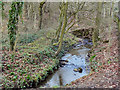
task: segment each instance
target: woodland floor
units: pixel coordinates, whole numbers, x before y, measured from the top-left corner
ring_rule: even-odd
[[[93,55],[97,55],[96,56],[93,60],[92,62],[98,67],[94,68],[98,71],[93,71],[88,75],[74,81],[69,85],[66,87],[71,87],[88,88],[120,88],[119,83],[120,85],[120,77],[118,77],[119,71],[120,70],[118,58],[118,33],[116,27],[114,27],[111,31],[111,36],[110,34],[111,40],[111,42],[110,43],[108,42],[103,42],[105,43],[97,42],[100,44],[93,50],[95,51]],[[109,37],[108,32],[104,32],[104,36],[105,35],[104,39],[108,40]],[[116,26],[115,24],[114,26]],[[110,45],[110,48],[109,46]]]
[[[51,41],[53,37],[53,33],[55,33],[51,30],[48,30],[46,34],[43,32],[42,31],[38,32],[39,37],[40,38],[30,43],[23,45],[19,45],[19,42],[18,45],[16,48],[15,53],[9,51],[9,49],[5,46],[2,47],[3,51],[2,49],[2,73],[3,79],[2,77],[2,82],[0,82],[1,86],[4,88],[20,88],[33,87],[37,86],[38,83],[43,80],[48,76],[48,71],[53,72],[53,67],[54,69],[58,65],[59,59],[63,54],[64,50],[69,50],[69,46],[71,46],[76,43],[76,42],[80,40],[78,38],[74,38],[74,40],[72,40],[72,38],[69,39],[65,38],[64,40],[66,41],[65,46],[63,43],[63,47],[65,48],[62,49],[60,54],[56,57],[53,56],[55,51],[57,50],[57,48],[56,46],[52,46]],[[72,37],[74,36],[70,36]],[[50,37],[52,38],[49,38]],[[37,85],[34,85],[35,84]]]
[[[89,75],[82,77],[80,79],[78,79],[72,82],[70,85],[68,85],[67,87],[79,87],[79,88],[120,88],[120,86],[118,85],[120,81],[118,76],[119,72],[118,71],[120,68],[119,68],[119,64],[118,63],[120,63],[118,62],[118,37],[117,37],[118,35],[116,27],[113,28],[113,30],[111,32],[110,36],[109,36],[109,33],[104,31],[104,33],[103,33],[105,36],[103,41],[106,41],[109,40],[109,37],[111,37],[110,43],[108,42],[101,43],[101,41],[98,42],[100,44],[97,46],[97,48],[94,49],[95,52],[90,56],[96,55],[92,62],[91,62],[91,65],[93,65],[93,71]],[[48,33],[46,34],[45,32],[42,32],[43,30],[42,29],[40,33],[44,33],[42,35],[40,34],[41,37],[39,36],[40,38],[39,39],[34,41],[34,42],[31,43],[23,46],[19,48],[22,48],[22,50],[24,50],[24,52],[22,52],[22,54],[20,54],[20,56],[18,58],[20,58],[20,57],[22,54],[25,54],[26,52],[31,51],[32,53],[28,53],[28,56],[30,56],[29,54],[32,54],[35,53],[34,51],[36,50],[36,53],[47,48],[46,48],[51,43],[50,41],[52,38],[49,38],[49,37],[52,37],[54,34],[52,34],[52,32],[51,33]],[[15,81],[16,78],[18,80],[20,78],[22,81],[24,78],[26,78],[26,77],[28,78],[31,78],[31,77],[27,77],[29,73],[24,74],[24,76],[26,76],[26,77],[22,78],[21,75],[19,75],[19,74],[15,73],[15,75],[9,75],[9,74],[13,74],[13,73],[10,73],[13,70],[13,72],[16,72],[16,69],[17,71],[21,71],[17,68],[20,67],[20,69],[22,68],[22,71],[25,71],[26,67],[27,64],[29,68],[32,68],[31,70],[33,69],[33,71],[29,71],[30,72],[30,74],[33,74],[31,75],[35,76],[34,74],[37,74],[35,72],[40,71],[40,69],[38,69],[39,68],[39,65],[31,65],[31,64],[28,64],[29,62],[27,63],[22,62],[25,60],[21,60],[21,63],[18,63],[18,64],[16,63],[16,61],[18,61],[19,62],[19,60],[18,59],[15,61],[15,63],[13,63],[9,59],[3,62],[4,63],[9,65],[16,65],[16,64],[20,66],[13,66],[14,68],[11,69],[10,70],[6,70],[6,73],[3,74],[7,78],[13,78],[15,76],[15,79],[13,80],[13,83],[17,83]],[[49,63],[46,62],[47,63],[41,64],[41,69],[43,69],[45,66],[48,67],[48,64],[50,64],[52,66],[52,64],[50,64],[51,63],[54,61],[47,57],[45,58],[46,61],[49,61]],[[79,39],[76,39],[76,40],[72,40],[72,38],[71,37],[73,37],[73,36],[69,37],[71,39],[70,42],[69,42],[70,44],[74,44],[76,41],[79,41]],[[12,81],[9,79],[9,82],[8,83],[11,83]],[[81,26],[86,28],[86,25],[85,26]],[[10,67],[5,65],[5,67]],[[35,57],[35,61],[37,61]],[[94,71],[94,69],[98,71]],[[113,25],[113,26],[116,26],[116,25]],[[66,40],[67,38],[64,38]],[[33,59],[30,57],[30,59]],[[37,67],[34,67],[34,66],[37,66]],[[43,37],[45,37],[44,39]],[[47,43],[46,41],[48,41]],[[45,56],[47,56],[46,54]],[[13,69],[15,69],[15,71]],[[40,74],[39,72],[38,74]],[[0,76],[2,75],[0,74]],[[17,75],[17,77],[15,75]],[[6,52],[9,53],[9,52]],[[37,63],[37,62],[34,62]],[[7,57],[6,58],[7,59]],[[35,79],[35,78],[33,77]]]

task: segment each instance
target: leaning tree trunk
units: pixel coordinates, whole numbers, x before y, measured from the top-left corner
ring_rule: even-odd
[[[57,40],[59,40],[60,32],[62,27],[63,21],[63,16],[62,5],[59,6],[60,11],[59,20],[59,26],[56,32],[56,36]]]
[[[57,40],[59,40],[60,31],[63,23],[63,19],[61,15],[60,17],[60,23],[58,29],[56,33]]]
[[[63,7],[63,10],[64,20],[62,29],[59,42],[59,46],[57,52],[56,51],[55,55],[58,55],[61,50],[62,46],[63,38],[65,31],[65,30],[67,23],[67,15],[68,3],[65,3]]]

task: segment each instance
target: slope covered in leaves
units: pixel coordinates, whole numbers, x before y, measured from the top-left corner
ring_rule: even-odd
[[[116,26],[117,25],[113,23],[113,28],[110,33],[111,33],[110,35],[111,39],[107,36],[109,36],[109,34],[106,30],[104,33],[102,33],[104,36],[104,41],[100,41],[97,43],[99,43],[97,47],[95,48],[94,49],[94,53],[91,54],[91,57],[93,57],[91,60],[91,68],[92,72],[88,75],[74,81],[69,85],[68,86],[68,87],[72,87],[89,88],[120,88],[119,84],[120,82],[119,75],[118,77],[119,73],[119,71],[120,67],[119,69],[118,53],[118,34]]]

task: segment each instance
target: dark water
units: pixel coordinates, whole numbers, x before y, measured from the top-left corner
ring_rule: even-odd
[[[81,42],[77,45],[75,45],[77,46],[60,59],[65,60],[69,61],[64,66],[59,68],[54,74],[50,75],[46,81],[45,80],[44,85],[41,86],[43,87],[47,87],[62,86],[66,86],[64,85],[69,84],[73,81],[88,74],[89,74],[90,71],[89,64],[88,60],[86,60],[88,57],[88,52],[90,49],[84,46],[88,45],[86,46],[89,46],[93,44],[90,42],[87,41],[89,40],[83,40],[85,41]],[[78,67],[82,68],[82,73],[76,72],[75,73],[74,69],[80,68]]]

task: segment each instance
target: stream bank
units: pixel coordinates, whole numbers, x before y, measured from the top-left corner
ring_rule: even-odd
[[[120,81],[119,76],[119,60],[118,56],[119,58],[118,45],[118,30],[115,23],[113,23],[113,29],[111,30],[111,34],[112,40],[108,40],[111,38],[107,37],[108,36],[108,32],[107,31],[101,34],[105,35],[104,40],[104,41],[108,41],[109,42],[101,42],[103,41],[98,42],[98,45],[95,49],[94,47],[94,51],[91,55],[91,57],[94,56],[94,58],[92,60],[91,64],[92,72],[88,75],[82,77],[74,81],[66,87],[68,88],[72,88],[70,87],[75,88],[113,88],[119,90],[120,86],[119,85]],[[110,44],[109,45],[109,43],[110,41]],[[112,46],[108,46],[110,45],[111,45]]]
[[[90,72],[89,62],[88,60],[89,56],[88,58],[88,53],[90,50],[90,49],[85,47],[87,44],[89,47],[93,45],[92,44],[90,41],[89,43],[87,39],[83,39],[83,44],[82,42],[78,42],[78,43],[73,49],[68,52],[61,58],[60,62],[61,66],[57,69],[59,70],[54,71],[56,72],[52,74],[53,75],[48,76],[48,78],[44,81],[40,87],[43,88],[55,87],[66,86],[64,85],[69,84],[73,81],[79,78],[89,74]]]
[[[80,40],[75,38],[74,39],[73,41],[71,38],[65,38],[68,40],[64,40],[63,45],[63,47],[58,57],[55,57],[53,56],[55,52],[56,51],[58,46],[54,46],[50,43],[50,38],[49,41],[45,35],[44,39],[38,39],[31,43],[28,43],[28,45],[21,46],[17,47],[14,54],[4,47],[2,48],[3,50],[2,67],[3,76],[1,86],[2,84],[2,88],[26,88],[35,87],[43,81],[45,80],[45,78],[49,75],[49,71],[51,73],[53,73],[54,69],[57,69],[59,63],[59,59],[67,52],[72,48],[73,48],[75,44]],[[45,43],[44,48],[39,48],[40,44],[39,42],[43,42],[44,45],[45,40],[48,40],[49,42]]]

